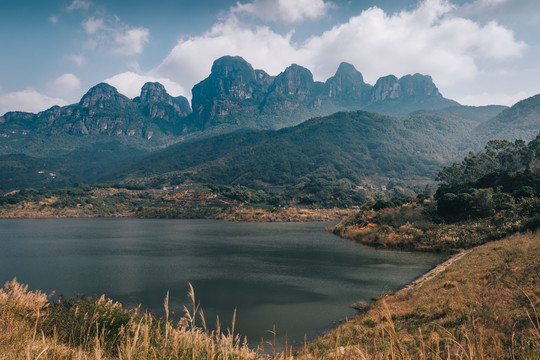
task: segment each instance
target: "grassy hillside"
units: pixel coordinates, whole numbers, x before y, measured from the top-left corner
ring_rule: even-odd
[[[373,304],[366,306],[358,316],[309,346],[306,352],[297,353],[297,358],[322,359],[527,359],[538,359],[540,355],[540,324],[538,314],[540,307],[540,288],[538,282],[538,274],[540,270],[540,234],[530,234],[514,235],[507,239],[487,244],[475,249],[450,265],[436,276],[409,289],[386,295]]]

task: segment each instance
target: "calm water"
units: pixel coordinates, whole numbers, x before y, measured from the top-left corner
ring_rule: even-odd
[[[237,223],[207,220],[89,219],[0,220],[0,283],[15,277],[32,288],[69,296],[79,293],[90,295],[106,295],[129,306],[140,305],[158,314],[163,314],[162,306],[165,293],[170,289],[170,308],[180,315],[186,302],[187,282],[191,281],[209,324],[219,315],[224,328],[230,326],[233,310],[237,308],[237,331],[246,336],[253,346],[260,342],[261,336],[270,339],[269,331],[275,323],[278,335],[287,335],[289,343],[301,344],[305,334],[311,339],[356,312],[349,306],[359,300],[370,301],[371,297],[385,291],[398,289],[441,261],[441,255],[374,249],[344,240],[324,231],[325,223]]]

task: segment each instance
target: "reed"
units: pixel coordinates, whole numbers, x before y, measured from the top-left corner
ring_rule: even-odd
[[[45,293],[28,290],[28,286],[20,284],[14,279],[6,283],[0,291],[0,360],[25,359],[91,360],[224,359],[421,359],[425,360],[454,359],[540,359],[540,322],[537,309],[540,305],[540,290],[537,285],[540,266],[540,235],[531,233],[513,236],[505,240],[486,244],[468,253],[434,277],[411,288],[392,294],[386,294],[356,317],[311,344],[306,341],[300,349],[291,349],[286,342],[282,353],[276,349],[276,327],[269,332],[274,340],[269,342],[271,354],[264,354],[264,339],[258,351],[248,348],[246,340],[235,333],[236,309],[230,327],[224,331],[218,317],[216,330],[210,331],[192,285],[188,284],[189,305],[184,307],[184,316],[176,323],[171,319],[170,300],[168,292],[164,299],[165,318],[158,318],[137,308],[128,310],[106,297],[94,298],[79,297],[51,302]]]

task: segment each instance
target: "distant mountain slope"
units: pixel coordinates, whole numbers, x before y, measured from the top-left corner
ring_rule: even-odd
[[[484,139],[501,139],[512,140],[519,138],[528,141],[533,140],[540,130],[540,94],[528,98],[520,101],[511,107],[503,111],[496,116],[478,125],[475,130],[475,134]]]
[[[464,142],[468,142],[468,126],[460,121],[448,120],[442,117],[424,114],[398,118],[360,111],[347,113],[338,113],[328,117],[312,119],[297,126],[276,131],[252,131],[229,134],[191,143],[178,144],[162,151],[153,154],[115,176],[115,180],[121,179],[159,186],[166,183],[179,184],[186,182],[200,182],[253,185],[259,182],[278,185],[295,184],[308,177],[323,177],[336,180],[343,179],[356,183],[367,177],[376,176],[402,178],[433,178],[442,165],[463,154],[458,150]]]

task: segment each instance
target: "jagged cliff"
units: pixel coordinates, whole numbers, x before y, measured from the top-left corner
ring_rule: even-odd
[[[245,128],[258,129],[275,129],[295,125],[313,117],[328,115],[337,111],[368,110],[386,114],[400,115],[421,109],[438,109],[459,104],[442,96],[430,77],[418,74],[405,76],[399,79],[392,75],[379,79],[373,87],[364,82],[362,74],[349,63],[341,63],[334,76],[324,82],[314,81],[312,73],[301,65],[293,64],[276,76],[271,76],[262,70],[257,70],[241,57],[225,56],[214,61],[210,76],[192,88],[192,110],[186,97],[171,97],[160,83],[147,83],[142,87],[140,96],[132,100],[121,94],[112,86],[102,83],[91,88],[82,98],[79,103],[63,107],[55,106],[38,114],[11,112],[0,117],[0,137],[38,135],[48,136],[64,134],[80,136],[91,135],[124,136],[148,139],[163,137],[193,138],[229,132]]]
[[[195,86],[192,93],[193,114],[188,121],[195,129],[207,131],[217,126],[223,129],[242,128],[278,128],[295,125],[312,117],[328,115],[337,111],[347,111],[363,109],[371,109],[384,114],[401,115],[421,109],[440,109],[445,107],[459,105],[455,101],[449,100],[442,96],[430,77],[418,74],[405,76],[399,79],[392,75],[379,79],[374,87],[365,83],[362,75],[351,64],[341,63],[335,75],[324,82],[314,81],[312,73],[308,69],[296,64],[291,65],[275,77],[270,76],[261,70],[254,70],[250,64],[240,57],[225,56],[214,62],[210,76]]]

